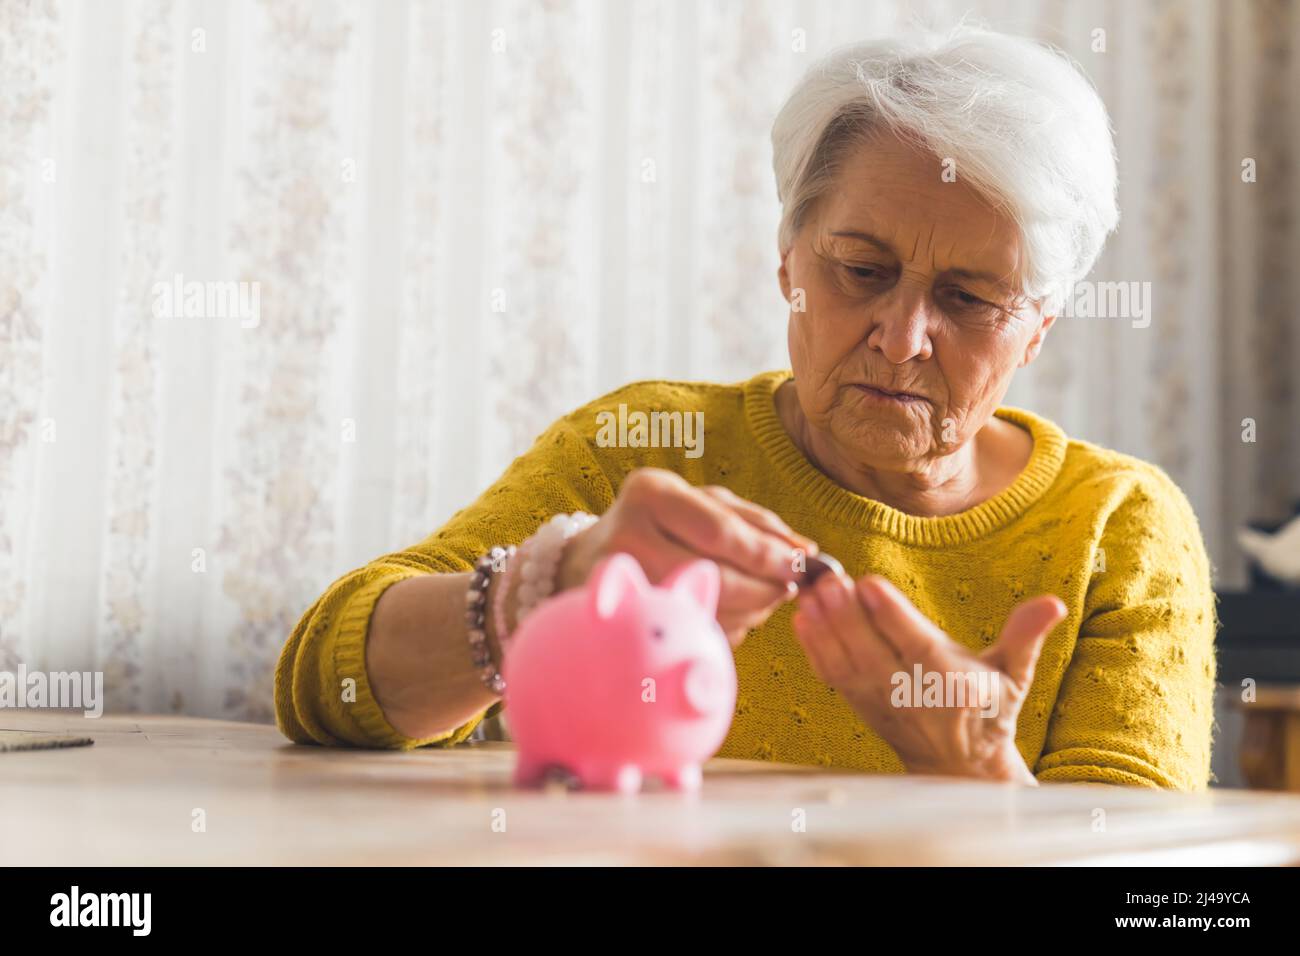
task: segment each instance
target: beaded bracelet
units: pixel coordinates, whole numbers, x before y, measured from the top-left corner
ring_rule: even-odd
[[[583,511],[570,514],[556,514],[520,547],[520,582],[516,597],[516,626],[535,607],[548,597],[554,589],[555,580],[564,547],[568,540],[597,521],[596,517]]]
[[[596,517],[584,512],[570,514],[557,514],[517,548],[496,546],[477,560],[466,596],[466,620],[473,662],[485,686],[498,695],[505,693],[505,681],[493,663],[487,632],[487,593],[493,572],[504,565],[505,575],[495,596],[491,610],[499,646],[504,657],[509,636],[505,624],[505,601],[513,577],[511,573],[517,551],[521,563],[520,576],[522,580],[517,594],[515,624],[553,591],[556,575],[564,546],[567,540],[596,522]]]
[[[474,666],[479,669],[480,678],[493,693],[502,694],[505,689],[505,683],[499,671],[494,667],[486,630],[486,592],[495,569],[507,556],[506,549],[495,545],[490,551],[477,560],[466,596],[466,621]]]
[[[501,647],[503,656],[505,652],[508,633],[506,622],[505,605],[509,590],[514,580],[515,557],[517,550],[516,545],[510,545],[505,550],[504,566],[498,588],[493,600],[493,621],[498,643]]]

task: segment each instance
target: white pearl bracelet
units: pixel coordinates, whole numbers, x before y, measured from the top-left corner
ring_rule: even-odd
[[[584,512],[570,514],[556,514],[520,546],[517,557],[520,564],[516,603],[515,623],[517,627],[527,614],[554,591],[555,580],[565,544],[569,539],[597,522],[597,517]]]

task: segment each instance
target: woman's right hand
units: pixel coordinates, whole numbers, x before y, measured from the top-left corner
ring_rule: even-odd
[[[583,585],[594,566],[607,555],[624,551],[636,558],[652,583],[658,583],[680,564],[703,557],[715,561],[722,575],[717,620],[733,646],[739,645],[748,630],[758,626],[797,591],[796,549],[810,555],[818,553],[816,543],[792,530],[780,517],[721,486],[695,487],[670,470],[640,467],[627,475],[613,504],[597,522],[568,541],[557,574],[556,591]]]

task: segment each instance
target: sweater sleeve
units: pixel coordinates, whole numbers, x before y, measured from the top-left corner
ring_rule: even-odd
[[[1187,790],[1205,790],[1209,779],[1216,669],[1214,639],[1218,624],[1209,561],[1193,510],[1180,490],[1162,472],[1139,475],[1110,516],[1099,542],[1084,607],[1083,622],[1052,713],[1044,749],[1035,771],[1039,781],[1094,782]]]
[[[274,691],[278,727],[293,742],[407,749],[430,744],[451,745],[466,740],[480,721],[500,711],[500,701],[463,725],[440,735],[421,739],[404,737],[388,723],[370,688],[365,667],[365,642],[373,610],[384,590],[401,580],[420,575],[471,571],[475,560],[494,545],[518,544],[554,514],[579,510],[600,514],[613,502],[614,490],[609,477],[595,460],[588,440],[573,427],[572,415],[555,422],[479,498],[418,545],[377,559],[335,581],[301,618],[280,653]]]

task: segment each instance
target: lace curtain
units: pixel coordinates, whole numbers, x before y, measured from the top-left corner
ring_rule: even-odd
[[[1123,222],[1094,278],[1152,283],[1152,324],[1062,320],[1008,399],[1055,418],[1072,434],[1151,459],[1170,471],[1195,504],[1223,583],[1244,580],[1232,532],[1247,517],[1282,517],[1300,490],[1300,397],[1292,385],[1300,354],[1296,319],[1300,13],[1295,2],[674,2],[463,2],[0,0],[0,668],[104,669],[109,707],[270,720],[272,664],[295,619],[334,577],[374,556],[420,539],[475,495],[558,414],[624,382],[649,376],[733,381],[786,363],[768,132],[780,100],[809,61],[832,45],[918,21],[950,26],[967,9],[996,27],[1043,37],[1072,53],[1102,90],[1119,135]],[[190,282],[231,295],[197,318],[184,306]],[[1255,421],[1256,442],[1242,441],[1243,418]]]

